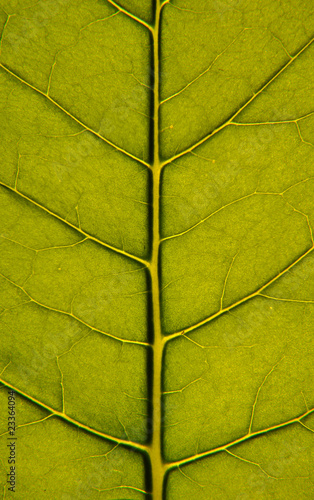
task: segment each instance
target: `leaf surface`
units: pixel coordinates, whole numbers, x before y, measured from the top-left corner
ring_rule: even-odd
[[[76,0],[0,0],[0,99],[1,119],[0,218],[2,222],[0,246],[0,378],[1,418],[0,449],[3,498],[117,499],[188,500],[196,495],[201,499],[310,499],[313,491],[313,321],[314,305],[313,268],[314,180],[313,6],[310,1],[263,2],[191,0],[150,1]],[[8,491],[8,390],[16,394],[16,492]]]

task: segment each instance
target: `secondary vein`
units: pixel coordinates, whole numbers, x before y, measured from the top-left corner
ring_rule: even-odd
[[[82,429],[88,432],[103,438],[112,442],[120,444],[125,446],[129,448],[135,449],[139,451],[143,451],[147,452],[147,446],[135,442],[122,439],[115,437],[97,430],[82,423],[72,418],[64,413],[57,410],[42,402],[21,390],[13,385],[2,378],[0,378],[0,383],[1,383],[8,388],[12,389],[13,391],[44,409],[48,411],[51,415],[59,418],[66,422]]]
[[[116,8],[121,12],[138,23],[139,24],[143,25],[146,28],[151,32],[153,32],[153,27],[148,23],[142,19],[138,17],[134,14],[129,11],[113,0],[107,0],[109,4],[110,4]]]
[[[250,104],[272,83],[312,44],[314,40],[313,38],[303,46],[278,72],[263,85],[261,87],[253,96],[249,99],[226,121],[211,132],[195,143],[188,148],[175,155],[169,159],[163,161],[162,166],[163,167],[167,165],[177,159],[191,152],[199,146],[206,142],[209,139],[224,129],[228,126],[232,124],[233,120]]]
[[[91,235],[85,231],[66,220],[54,212],[53,212],[26,195],[14,188],[0,181],[0,185],[5,188],[9,190],[19,196],[20,196],[29,202],[60,221],[86,237],[86,238],[99,244],[113,251],[131,259],[141,263],[147,267],[150,263],[144,259],[143,259],[107,243]]]
[[[190,463],[201,459],[219,452],[224,451],[231,447],[249,440],[260,435],[297,423],[301,424],[301,420],[305,418],[314,412],[314,407],[301,415],[297,417],[276,425],[260,430],[247,434],[235,440],[207,451],[193,455],[183,459],[177,461],[169,462],[166,466],[167,471],[180,467],[182,465],[186,465]]]
[[[109,145],[116,150],[134,160],[144,165],[151,170],[151,167],[148,163],[129,152],[120,147],[104,137],[93,129],[89,127],[76,117],[68,111],[46,93],[37,88],[19,76],[4,65],[0,62],[0,67],[5,71],[23,84],[27,86],[51,102],[55,106],[83,128]]]
[[[215,313],[193,325],[189,326],[183,330],[176,332],[165,337],[164,341],[165,343],[178,337],[183,336],[192,331],[195,330],[217,318],[223,314],[241,305],[251,299],[258,296],[264,296],[260,293],[263,291],[269,286],[276,281],[285,274],[314,250],[314,244],[308,250],[283,270],[277,275],[259,288],[255,291],[234,303],[224,308],[220,309]]]

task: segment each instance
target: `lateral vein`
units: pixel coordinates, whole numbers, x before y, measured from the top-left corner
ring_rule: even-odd
[[[199,146],[206,142],[209,139],[228,126],[232,124],[233,120],[252,102],[272,83],[308,48],[313,42],[314,38],[313,38],[303,46],[283,67],[271,78],[249,99],[245,103],[226,121],[211,132],[195,143],[188,148],[176,154],[172,158],[165,160],[162,164],[162,168],[177,159],[191,152]]]
[[[31,302],[42,308],[49,310],[56,313],[70,317],[85,326],[91,330],[120,342],[125,343],[134,344],[149,347],[150,345],[149,343],[133,340],[124,339],[104,331],[96,328],[90,325],[86,322],[72,313],[48,306],[34,299],[23,287],[24,286],[19,285],[0,273],[0,276],[17,288],[24,292],[26,296],[30,299],[27,303]]]
[[[188,327],[183,330],[174,333],[169,335],[164,338],[165,343],[178,337],[183,336],[192,331],[197,329],[213,320],[217,318],[223,314],[239,306],[255,297],[260,296],[264,296],[260,293],[285,274],[314,250],[314,244],[309,249],[291,264],[282,271],[268,282],[252,293],[232,304],[222,309],[219,309],[217,312],[195,324]]]
[[[1,383],[8,388],[12,389],[16,393],[49,412],[50,412],[51,416],[55,416],[66,422],[82,429],[97,436],[101,437],[112,442],[120,444],[125,446],[129,448],[135,449],[139,451],[146,452],[148,447],[139,443],[118,438],[102,432],[92,428],[51,407],[44,403],[38,400],[32,396],[19,389],[8,382],[1,378],[0,379],[0,383]]]
[[[142,25],[146,28],[151,32],[153,32],[153,27],[148,23],[142,19],[138,17],[134,14],[132,13],[128,10],[123,7],[113,0],[107,0],[109,4],[110,4],[124,14],[138,23]]]
[[[314,412],[314,408],[311,409],[299,416],[295,418],[273,426],[260,430],[250,433],[248,433],[241,437],[224,445],[219,446],[210,450],[190,456],[181,460],[169,462],[165,465],[167,471],[168,471],[201,459],[206,457],[223,451],[227,451],[229,448],[242,443],[260,435],[273,431],[274,431],[295,423],[301,423],[301,420],[305,418]]]
[[[0,67],[5,71],[23,84],[27,86],[51,102],[55,106],[83,128],[109,145],[116,150],[141,164],[146,166],[149,170],[151,167],[148,163],[144,161],[110,141],[94,130],[89,127],[76,117],[64,108],[56,101],[53,99],[46,93],[35,87],[12,71],[7,67],[0,62]]]
[[[81,234],[85,236],[85,238],[95,242],[113,251],[138,262],[139,262],[147,267],[149,266],[149,262],[125,251],[100,240],[86,232],[80,228],[74,225],[57,214],[48,209],[31,198],[14,188],[0,181],[0,185],[26,200],[37,207],[76,231]]]

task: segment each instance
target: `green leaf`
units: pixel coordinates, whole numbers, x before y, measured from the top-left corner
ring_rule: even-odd
[[[0,155],[0,217],[2,225],[0,241],[0,346],[0,474],[3,499],[139,499],[165,500],[216,499],[310,499],[313,495],[314,398],[313,386],[314,246],[313,160],[314,130],[313,4],[309,1],[120,0],[0,0]]]

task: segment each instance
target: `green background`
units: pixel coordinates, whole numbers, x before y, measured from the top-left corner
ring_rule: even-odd
[[[162,333],[169,335],[163,357],[163,456],[169,467],[165,482],[166,500],[213,499],[313,499],[313,371],[314,287],[313,235],[314,213],[314,84],[313,3],[309,0],[217,0],[170,0],[161,10],[159,58],[160,84],[158,142],[163,163],[160,187],[161,235],[160,257]],[[149,465],[145,450],[150,431],[151,329],[151,285],[147,269],[152,243],[152,142],[152,36],[155,8],[149,0],[123,0],[118,8],[107,0],[0,0],[0,158],[0,253],[0,372],[1,376],[0,465],[3,499],[149,499]],[[16,387],[17,486],[14,495],[7,492],[7,387]]]

